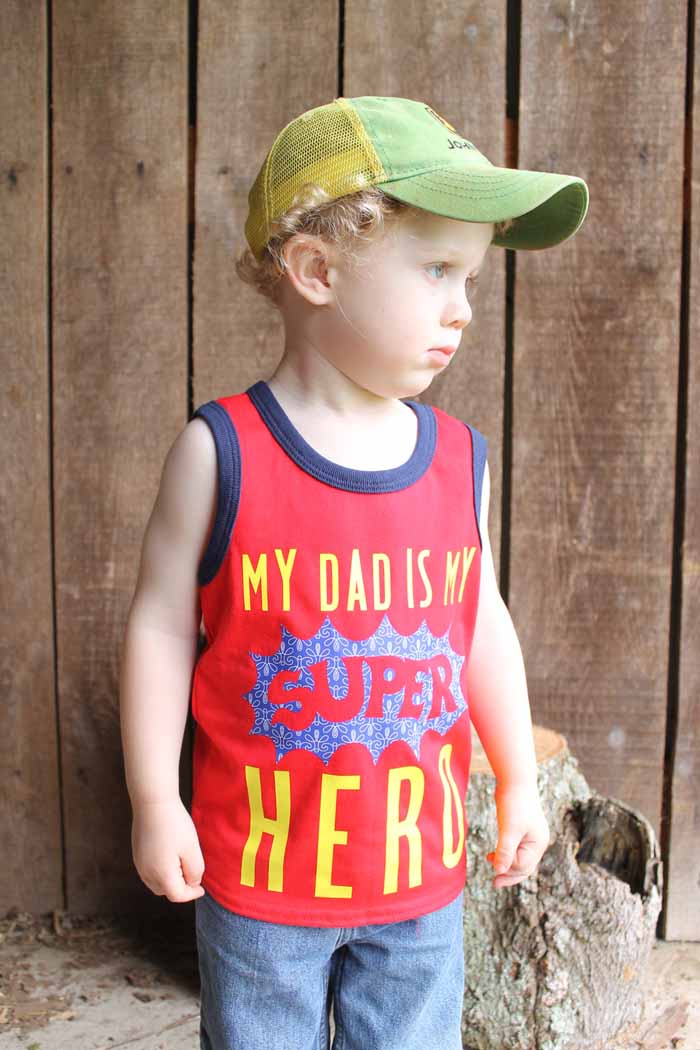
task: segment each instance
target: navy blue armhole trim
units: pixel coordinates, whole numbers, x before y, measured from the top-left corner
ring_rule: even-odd
[[[239,505],[241,476],[240,447],[234,424],[226,409],[216,401],[212,400],[198,407],[191,418],[199,417],[205,420],[212,431],[217,453],[217,502],[214,526],[198,570],[198,584],[204,586],[213,579],[226,556]]]
[[[479,523],[480,519],[481,500],[483,480],[487,455],[487,440],[482,433],[472,426],[465,422],[465,426],[469,429],[472,436],[472,465],[474,506],[481,549],[483,549],[483,542]]]

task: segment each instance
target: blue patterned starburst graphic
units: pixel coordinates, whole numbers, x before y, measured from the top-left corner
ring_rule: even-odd
[[[416,632],[408,637],[395,631],[386,613],[373,636],[357,642],[341,636],[327,617],[316,634],[308,639],[297,638],[283,626],[280,646],[272,656],[249,652],[257,670],[257,682],[244,696],[256,713],[251,735],[261,735],[274,741],[277,760],[298,747],[319,756],[326,765],[337,749],[347,743],[364,743],[375,763],[383,751],[396,740],[405,740],[419,761],[422,736],[428,728],[444,735],[468,707],[459,683],[464,657],[454,651],[446,636],[433,636],[424,620]]]

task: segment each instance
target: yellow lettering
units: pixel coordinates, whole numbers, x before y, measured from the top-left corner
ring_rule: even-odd
[[[283,611],[290,611],[290,576],[297,552],[295,548],[289,550],[286,561],[285,561],[279,548],[275,548],[275,554],[283,585],[282,608]]]
[[[462,578],[459,592],[458,601],[461,602],[468,573],[477,547],[465,548],[463,550],[463,565]]]
[[[384,893],[398,892],[399,841],[402,836],[407,839],[409,850],[409,886],[413,887],[422,884],[422,840],[417,824],[424,793],[424,773],[419,767],[408,766],[395,768],[389,771],[387,791],[387,818]],[[402,783],[405,779],[410,785],[407,813],[403,820],[399,820],[399,807]]]
[[[445,605],[454,603],[454,592],[458,568],[459,564],[460,552],[454,553],[450,551],[446,551],[446,557],[445,586],[443,604]],[[448,601],[448,590],[451,592]]]
[[[352,898],[352,886],[332,883],[333,852],[336,844],[346,845],[348,838],[348,832],[335,826],[337,806],[337,795],[340,790],[360,790],[360,775],[342,776],[322,774],[315,890],[316,897]]]
[[[413,609],[414,605],[413,574],[412,548],[408,546],[406,553],[406,573],[407,599],[408,607]]]
[[[267,556],[264,552],[260,554],[256,569],[253,570],[249,555],[244,553],[242,557],[242,567],[244,598],[244,610],[251,611],[250,588],[251,581],[256,594],[259,587],[262,586],[262,610],[268,610],[267,575]]]
[[[386,609],[390,607],[391,599],[391,588],[390,565],[388,554],[378,552],[372,554],[373,568],[373,597],[375,609]],[[380,576],[379,569],[380,563],[383,567],[384,589],[384,599],[382,600],[379,595],[380,587]]]
[[[454,868],[459,861],[463,852],[465,832],[463,804],[459,796],[458,790],[451,771],[450,760],[452,749],[452,744],[445,744],[440,750],[438,758],[438,768],[443,787],[443,854],[442,859],[446,868]],[[452,847],[454,837],[452,811],[452,800],[456,808],[458,829],[458,842],[456,848]]]
[[[426,572],[424,571],[423,562],[430,554],[430,550],[426,549],[419,552],[417,561],[419,573],[425,586],[426,596],[420,603],[420,607],[423,608],[430,605],[432,600],[432,589],[431,584]]]
[[[338,564],[337,556],[331,553],[321,553],[319,566],[320,570],[320,607],[322,611],[331,611],[337,608],[339,591]],[[332,599],[329,599],[327,593],[328,583],[327,565],[331,567],[331,572]]]
[[[263,833],[272,834],[273,840],[270,852],[267,889],[282,892],[284,859],[290,824],[290,773],[285,770],[274,770],[274,776],[277,818],[266,817],[263,812],[260,770],[256,767],[245,765],[245,771],[250,817],[250,832],[242,854],[241,873],[241,884],[251,887],[255,885],[255,875],[256,859]]]
[[[353,548],[351,557],[350,575],[348,589],[347,610],[352,611],[357,603],[363,611],[367,611],[367,602],[360,557],[358,548]]]

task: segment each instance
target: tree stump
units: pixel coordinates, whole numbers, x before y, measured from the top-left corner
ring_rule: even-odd
[[[642,988],[662,903],[662,865],[654,831],[644,816],[618,800],[601,796],[589,788],[563,736],[541,727],[534,727],[540,800],[550,828],[551,841],[534,875],[515,886],[499,889],[493,887],[494,870],[484,856],[496,847],[498,839],[493,773],[475,731],[466,811],[469,819],[468,874],[464,905],[465,991],[462,1031],[464,1048],[474,1050],[604,1050],[607,1041],[643,1021]]]

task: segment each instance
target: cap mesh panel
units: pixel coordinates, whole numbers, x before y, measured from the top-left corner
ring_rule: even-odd
[[[278,134],[248,194],[249,213],[245,226],[246,238],[255,256],[259,259],[270,234],[270,224],[292,205],[295,195],[303,184],[310,181],[317,182],[334,198],[349,194],[385,179],[385,171],[362,123],[351,105],[342,98],[312,109],[294,119]]]

